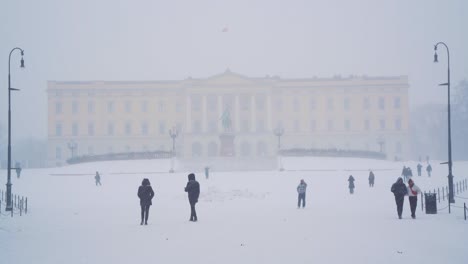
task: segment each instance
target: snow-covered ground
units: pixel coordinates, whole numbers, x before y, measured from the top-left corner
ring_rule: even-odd
[[[289,263],[468,263],[468,221],[463,220],[463,209],[454,208],[451,215],[446,209],[435,215],[423,214],[418,200],[417,219],[411,219],[408,200],[405,199],[403,219],[399,220],[390,186],[400,174],[403,165],[411,165],[417,186],[424,190],[445,186],[447,182],[447,166],[433,161],[433,177],[427,178],[425,170],[422,177],[416,176],[416,161],[408,163],[346,158],[285,158],[283,162],[286,172],[212,172],[208,181],[201,172],[195,172],[201,185],[201,196],[197,208],[199,219],[197,223],[189,222],[190,210],[184,189],[187,179],[187,172],[166,173],[170,162],[161,160],[127,161],[82,164],[51,169],[24,170],[21,179],[13,178],[13,192],[29,197],[29,210],[28,215],[11,217],[0,216],[0,263],[27,264],[120,263]],[[136,191],[144,177],[149,178],[156,193],[150,212],[149,226],[140,226],[140,209]],[[297,209],[296,186],[302,178],[308,183],[306,209]],[[454,166],[455,181],[468,177],[468,163],[458,161]],[[349,195],[347,178],[351,173],[356,179],[355,195]],[[368,188],[368,169],[373,169],[376,176],[375,188]],[[102,175],[102,187],[94,186],[94,174],[97,169]],[[6,172],[2,170],[1,187],[6,183]],[[463,206],[463,199],[457,198],[457,206]],[[446,203],[439,203],[438,208],[446,207]],[[468,198],[468,191],[459,195]]]

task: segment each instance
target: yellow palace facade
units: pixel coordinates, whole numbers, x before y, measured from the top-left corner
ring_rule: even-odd
[[[184,158],[203,158],[220,156],[222,144],[220,135],[228,133],[232,138],[232,157],[272,157],[278,154],[278,138],[274,135],[275,128],[282,127],[281,149],[303,148],[357,150],[384,152],[388,159],[405,158],[409,154],[408,131],[408,80],[407,76],[385,77],[369,77],[285,79],[276,76],[259,78],[246,77],[229,71],[204,79],[189,78],[177,81],[96,81],[70,82],[48,81],[48,159],[51,166],[64,164],[71,156],[94,155],[111,153],[172,150],[172,139],[169,134],[170,129],[179,131],[174,143],[177,156]],[[222,116],[229,113],[230,128],[227,132]]]

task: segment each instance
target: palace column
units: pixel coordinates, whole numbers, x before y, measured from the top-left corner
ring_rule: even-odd
[[[202,97],[202,132],[205,133],[207,132],[207,97],[208,96],[204,95]]]
[[[256,130],[256,111],[255,96],[253,93],[251,96],[251,132],[255,132]]]
[[[223,113],[222,100],[222,95],[218,95],[217,98],[218,110],[217,123],[218,127],[218,131],[222,132],[224,131],[222,125],[222,121],[221,123],[220,119]]]
[[[240,132],[240,115],[239,108],[240,110],[239,103],[239,95],[235,95],[234,110],[234,123],[235,125],[233,131],[238,132],[236,133]]]

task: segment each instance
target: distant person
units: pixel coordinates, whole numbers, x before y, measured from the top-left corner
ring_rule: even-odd
[[[417,205],[417,200],[418,196],[421,192],[420,188],[414,184],[414,182],[411,178],[408,182],[407,193],[408,193],[410,206],[411,212],[411,216],[414,220],[416,217],[415,213]]]
[[[304,208],[306,203],[305,201],[307,185],[303,179],[301,179],[300,183],[297,187],[298,197],[298,203],[297,207],[300,208],[301,202],[302,200],[302,208]]]
[[[402,176],[404,181],[406,181],[407,175],[407,169],[405,165],[402,170],[401,176]]]
[[[374,187],[375,176],[372,170],[370,170],[368,179],[369,181],[369,187]]]
[[[199,196],[200,192],[200,186],[198,182],[197,182],[195,178],[195,174],[191,173],[188,176],[188,182],[185,188],[185,192],[189,193],[188,194],[188,197],[191,209],[190,221],[196,222],[198,220],[197,217],[195,206],[198,201]]]
[[[421,176],[422,172],[422,165],[419,163],[418,162],[417,168],[418,176]]]
[[[403,209],[404,198],[407,193],[407,189],[405,184],[404,183],[402,178],[400,177],[399,177],[396,182],[392,185],[391,190],[395,197],[395,201],[397,206],[397,211],[399,219],[403,218],[402,217],[402,213]]]
[[[429,163],[426,168],[426,170],[429,178],[430,176],[431,178],[432,167]]]
[[[18,162],[16,162],[15,165],[15,171],[18,179],[20,178],[21,170],[22,172],[21,164]]]
[[[408,180],[413,176],[412,169],[409,167],[407,167],[407,176]]]
[[[207,179],[209,178],[209,169],[211,169],[207,166],[204,168],[206,180]]]
[[[355,179],[354,178],[351,174],[348,179],[349,185],[350,194],[353,194],[354,192],[355,185],[354,184]]]
[[[149,216],[149,211],[150,207],[152,204],[152,199],[155,195],[150,183],[150,181],[146,178],[144,178],[141,185],[138,189],[138,197],[140,198],[141,214],[141,221],[140,225],[144,225],[143,224],[147,225]]]
[[[97,187],[98,185],[101,186],[101,180],[100,182],[101,178],[100,175],[98,171],[96,171],[95,178],[95,183]]]

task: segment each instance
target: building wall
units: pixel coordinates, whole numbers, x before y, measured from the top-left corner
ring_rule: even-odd
[[[274,156],[277,152],[277,139],[272,131],[280,125],[285,131],[281,139],[283,148],[331,148],[379,151],[381,146],[389,158],[403,158],[409,153],[408,134],[408,81],[406,76],[376,78],[360,77],[321,79],[281,79],[277,77],[251,78],[227,71],[207,79],[189,79],[178,81],[130,82],[61,82],[49,81],[48,86],[48,119],[49,157],[50,165],[62,165],[71,155],[70,142],[76,142],[76,155],[99,154],[114,152],[153,150],[171,150],[172,146],[169,129],[177,128],[180,132],[176,140],[176,151],[179,156],[215,156],[219,151],[220,143],[219,136],[223,129],[220,118],[227,107],[232,120],[232,131],[235,135],[235,151],[237,156]]]

